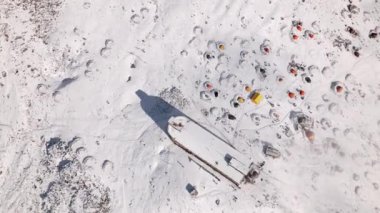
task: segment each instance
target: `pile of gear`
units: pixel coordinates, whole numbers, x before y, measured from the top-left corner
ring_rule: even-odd
[[[311,142],[313,142],[315,139],[315,134],[312,130],[314,126],[314,121],[311,117],[307,115],[302,112],[294,112],[294,111],[290,113],[290,118],[293,122],[295,131],[300,130],[301,130],[306,138]]]

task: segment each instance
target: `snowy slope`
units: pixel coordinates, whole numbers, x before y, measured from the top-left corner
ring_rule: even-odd
[[[375,0],[350,1],[270,0],[172,1],[68,0],[2,0],[0,7],[0,212],[272,212],[380,212],[380,109],[380,34],[375,38],[368,37],[371,32],[380,33],[380,3]],[[218,181],[188,158],[188,154],[170,140],[166,132],[167,122],[170,116],[188,116],[222,137],[247,156],[255,156],[266,163],[258,182],[237,190],[226,181]],[[314,119],[315,141],[309,142],[302,130],[296,130],[291,115],[301,111]],[[264,95],[264,101],[257,106],[249,100],[250,93],[245,91],[246,85]],[[263,147],[270,144],[283,154],[277,160],[263,155]],[[187,184],[195,185],[199,193],[194,199],[186,189]],[[217,98],[203,86],[209,82],[218,93]],[[237,108],[233,107],[237,95],[246,100]],[[297,67],[298,75],[294,76],[289,72],[292,66]],[[342,85],[343,92],[337,93],[335,85]],[[302,21],[302,30],[292,24]],[[296,98],[289,98],[288,92],[296,93]],[[235,115],[236,120],[229,120],[227,114]],[[348,26],[359,33],[349,33]],[[305,91],[303,99],[298,90]],[[312,79],[308,84],[305,77]]]

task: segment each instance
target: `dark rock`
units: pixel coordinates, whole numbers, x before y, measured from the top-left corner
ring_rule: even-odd
[[[371,39],[377,38],[378,34],[374,32],[372,32],[369,34],[369,38],[373,38]]]
[[[228,114],[227,118],[228,116],[228,119],[232,120],[236,120],[236,117],[234,115],[230,114]]]

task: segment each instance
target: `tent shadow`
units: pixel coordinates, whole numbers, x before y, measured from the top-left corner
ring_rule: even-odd
[[[140,99],[140,103],[142,108],[149,117],[155,122],[157,126],[169,136],[167,128],[169,119],[174,116],[186,116],[184,117],[190,118],[178,109],[161,98],[157,96],[152,96],[147,94],[143,91],[142,90],[138,90],[137,89],[136,94]]]

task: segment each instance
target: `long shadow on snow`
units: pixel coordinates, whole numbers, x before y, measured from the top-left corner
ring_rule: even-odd
[[[167,129],[169,119],[174,116],[184,116],[188,118],[190,118],[189,117],[167,102],[163,99],[159,97],[155,96],[151,96],[147,94],[143,91],[142,90],[138,90],[137,92],[136,90],[136,94],[140,99],[140,103],[142,108],[148,116],[152,117],[151,118],[157,125],[159,127],[169,136]]]
[[[183,116],[196,123],[202,128],[210,133],[216,137],[223,142],[235,149],[235,147],[229,143],[229,142],[212,132],[207,128],[197,122],[170,104],[160,97],[155,96],[151,96],[147,94],[141,90],[136,90],[136,94],[140,99],[140,103],[142,108],[146,113],[157,125],[161,130],[165,132],[166,135],[170,138],[167,128],[168,126],[168,122],[171,117],[179,116]]]

